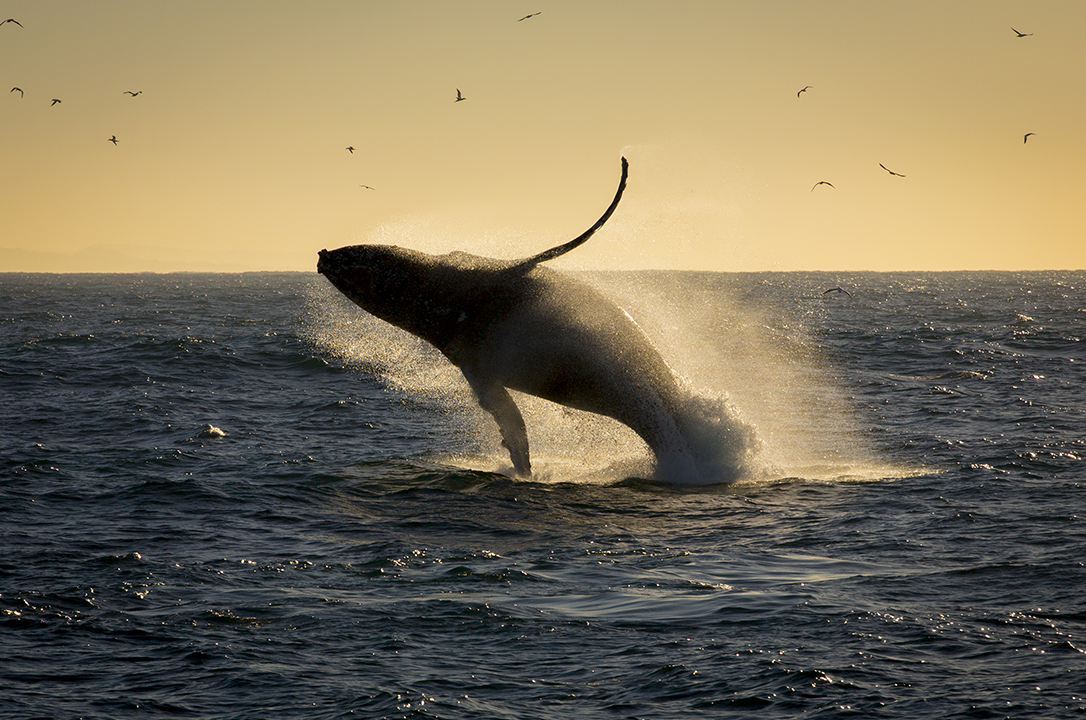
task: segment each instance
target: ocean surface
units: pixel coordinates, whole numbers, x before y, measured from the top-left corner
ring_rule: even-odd
[[[531,481],[513,479],[495,426],[475,404],[459,372],[428,346],[360,312],[317,274],[0,275],[0,718],[717,718],[722,717],[1037,718],[1084,717],[1086,689],[1086,273],[643,273],[586,275],[632,315],[691,388],[726,405],[754,429],[749,472],[736,483],[689,486],[656,482],[639,439],[613,422],[521,396],[537,473]]]

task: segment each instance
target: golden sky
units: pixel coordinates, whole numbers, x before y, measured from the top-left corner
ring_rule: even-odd
[[[1086,269],[1086,1],[1025,2],[918,0],[683,2],[516,0],[468,2],[278,2],[267,0],[65,2],[18,0],[2,3],[0,36],[0,271],[314,270],[319,248],[378,241],[436,252],[454,249],[505,257],[525,257],[581,234],[603,212],[615,191],[623,154],[631,161],[629,187],[613,218],[589,243],[554,265],[582,269],[830,270]]]

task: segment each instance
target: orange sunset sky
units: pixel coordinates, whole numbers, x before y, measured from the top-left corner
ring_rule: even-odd
[[[630,186],[614,217],[589,243],[555,265],[582,269],[823,270],[1086,269],[1086,1],[675,2],[526,0],[473,2],[61,2],[26,0],[0,3],[0,40],[0,271],[314,270],[319,248],[380,241],[439,253],[453,249],[504,257],[523,257],[572,238],[593,223],[614,195],[622,154],[630,160]]]

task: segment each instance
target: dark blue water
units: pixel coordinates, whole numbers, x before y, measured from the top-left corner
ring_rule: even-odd
[[[0,275],[0,716],[7,718],[631,718],[764,717],[1019,718],[1081,717],[1086,708],[1086,272],[898,274],[614,274],[592,278],[629,310],[676,368],[706,393],[724,394],[759,434],[758,472],[733,486],[677,487],[644,479],[645,449],[615,424],[522,398],[537,471],[534,481],[512,480],[496,433],[453,368],[420,343],[364,316],[316,275]]]

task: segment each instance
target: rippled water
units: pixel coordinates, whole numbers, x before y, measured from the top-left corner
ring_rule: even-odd
[[[538,473],[533,481],[512,480],[495,431],[454,369],[432,350],[357,311],[315,274],[0,276],[0,717],[550,718],[833,717],[1070,717],[1086,712],[1086,498],[1083,459],[1086,448],[1086,273],[786,274],[638,273],[591,276],[635,318],[692,385],[727,398],[758,429],[760,471],[734,485],[689,488],[645,481],[645,450],[633,435],[612,423],[522,397]]]

